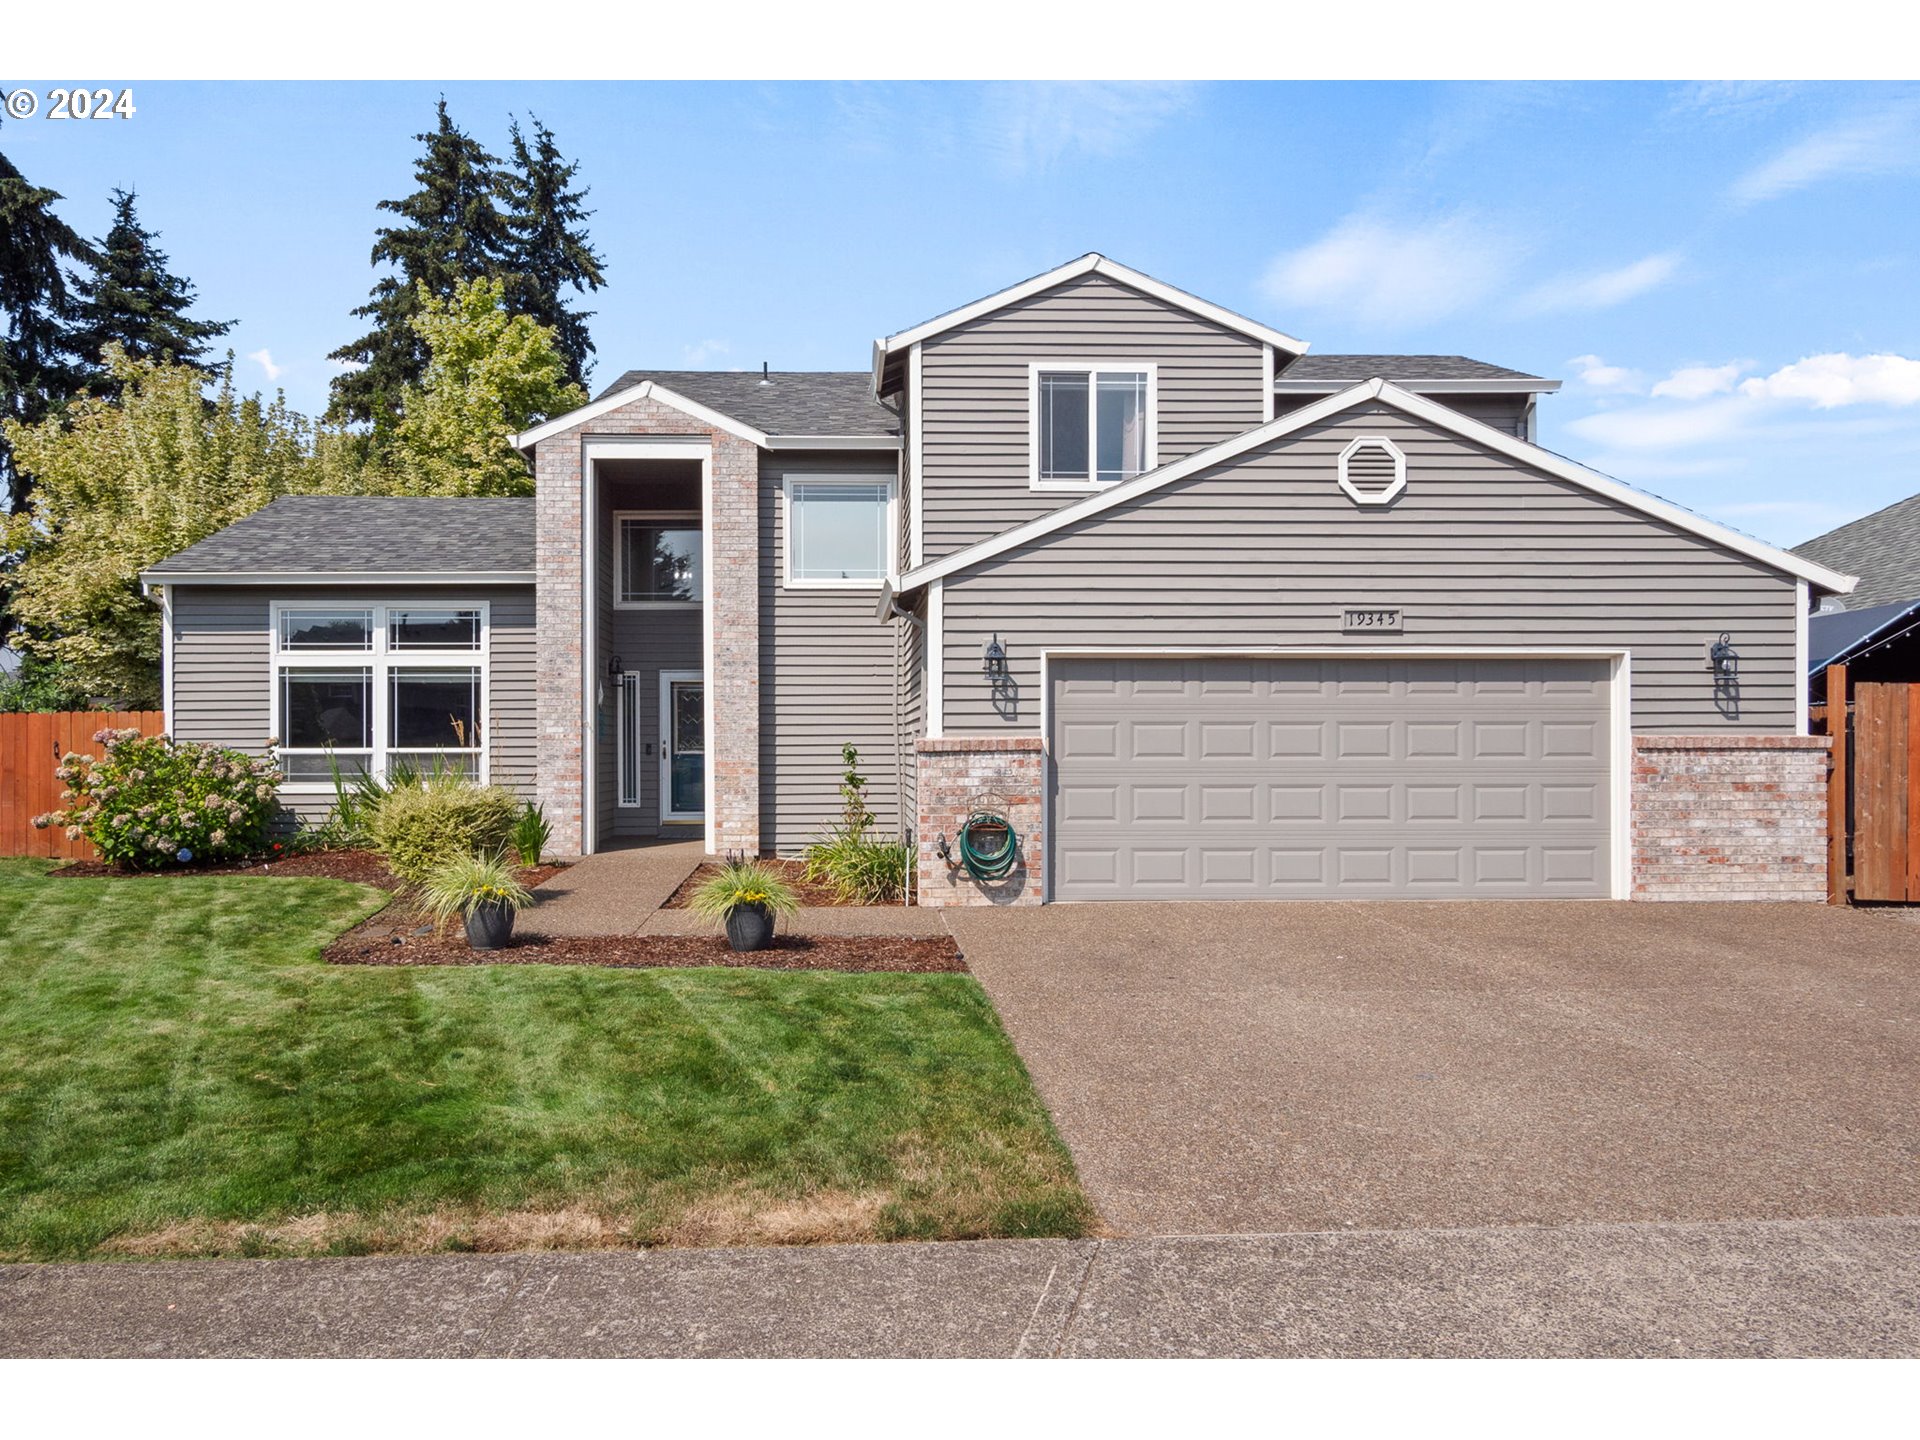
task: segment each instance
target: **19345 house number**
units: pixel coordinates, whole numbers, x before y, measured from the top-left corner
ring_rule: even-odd
[[[1348,607],[1342,611],[1342,622],[1343,634],[1401,634],[1403,629],[1403,616],[1400,608],[1362,608]]]

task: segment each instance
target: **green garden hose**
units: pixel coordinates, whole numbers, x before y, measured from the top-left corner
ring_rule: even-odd
[[[1018,834],[1004,817],[990,812],[974,812],[958,830],[958,845],[962,865],[975,880],[996,882],[1010,874],[1017,857]],[[980,844],[975,841],[976,826],[980,831]]]

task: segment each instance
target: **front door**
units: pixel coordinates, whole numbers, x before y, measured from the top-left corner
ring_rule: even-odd
[[[661,676],[661,792],[662,796],[661,819],[668,822],[703,820],[705,804],[704,682],[698,672],[663,672]]]

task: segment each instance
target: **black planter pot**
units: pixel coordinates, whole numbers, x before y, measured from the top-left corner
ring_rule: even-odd
[[[770,908],[761,902],[737,905],[726,917],[725,928],[730,947],[737,953],[767,948],[771,943],[774,930],[774,916]]]
[[[497,902],[484,902],[467,911],[465,918],[465,927],[470,946],[477,950],[494,950],[505,947],[511,935],[515,918],[515,911],[511,906]]]

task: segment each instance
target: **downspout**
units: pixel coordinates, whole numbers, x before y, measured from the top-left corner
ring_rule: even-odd
[[[893,651],[894,680],[892,697],[895,744],[897,838],[903,846],[909,845],[909,825],[906,810],[906,749],[907,739],[903,696],[904,688],[903,630],[896,624]],[[896,621],[903,620],[924,630],[924,622],[910,611],[901,609],[889,586],[885,609],[886,619]],[[910,861],[903,890],[903,907],[912,906],[918,866]]]

